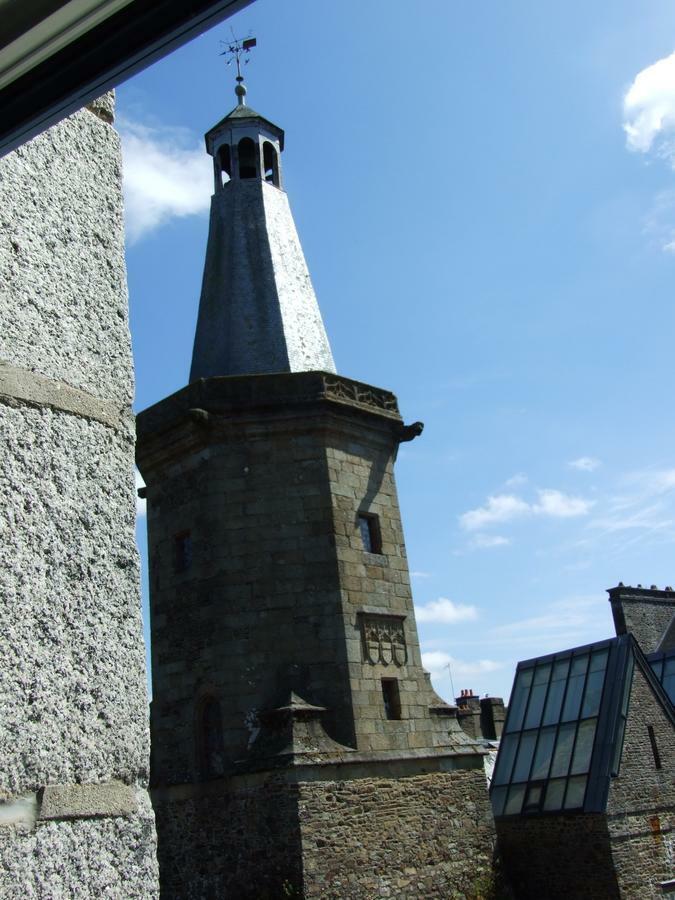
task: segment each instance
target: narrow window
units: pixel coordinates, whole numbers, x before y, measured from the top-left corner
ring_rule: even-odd
[[[229,145],[225,144],[218,150],[218,157],[220,169],[221,185],[223,185],[229,181],[231,177],[231,153]]]
[[[199,755],[199,768],[202,779],[208,779],[224,775],[224,749],[220,703],[215,698],[209,698],[202,704],[201,713],[199,718],[197,739]]]
[[[248,179],[255,178],[257,174],[256,155],[256,144],[251,138],[245,137],[240,140],[238,145],[239,177],[242,179]]]
[[[385,713],[386,718],[390,720],[401,720],[401,710],[399,688],[397,679],[382,679],[382,690]]]
[[[382,554],[382,542],[378,516],[373,514],[359,513],[358,518],[358,524],[365,552],[377,554]]]
[[[174,572],[179,573],[187,571],[192,566],[192,547],[191,534],[188,530],[174,535]]]
[[[652,751],[654,759],[655,767],[657,769],[661,769],[662,767],[660,755],[656,741],[653,725],[648,725],[647,728]]]
[[[276,186],[279,186],[277,153],[275,148],[269,141],[265,141],[263,145],[263,154],[264,176],[265,181]]]

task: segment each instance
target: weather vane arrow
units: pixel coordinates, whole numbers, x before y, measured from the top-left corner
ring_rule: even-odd
[[[226,49],[218,55],[226,56],[226,64],[229,65],[235,60],[237,68],[237,82],[241,83],[243,80],[241,73],[241,65],[250,63],[248,56],[250,52],[257,44],[256,38],[251,36],[242,39],[235,36],[232,31],[232,39],[229,43],[221,42],[226,45]]]

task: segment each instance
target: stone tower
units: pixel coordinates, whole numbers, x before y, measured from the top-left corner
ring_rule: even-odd
[[[149,741],[144,643],[142,637],[138,556],[135,539],[133,372],[128,324],[119,138],[113,127],[113,96],[106,95],[0,160],[0,466],[0,635],[0,895],[4,898],[119,897],[149,900],[158,894],[155,824],[148,795]]]
[[[492,827],[480,746],[459,728],[456,711],[436,696],[422,667],[393,471],[398,444],[419,434],[421,425],[404,426],[392,393],[337,375],[281,180],[283,131],[245,105],[245,89],[238,85],[238,106],[205,136],[214,163],[215,189],[190,384],[139,415],[137,461],[147,485],[153,661],[152,792],[158,827],[163,897],[366,897],[375,896],[440,897],[473,890],[491,871]]]

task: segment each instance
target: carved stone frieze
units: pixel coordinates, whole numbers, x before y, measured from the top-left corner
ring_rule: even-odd
[[[391,665],[401,667],[407,663],[407,648],[405,638],[403,618],[381,614],[363,614],[361,618],[361,626],[364,657],[366,661],[374,665],[379,664],[386,666]]]
[[[333,399],[355,402],[367,407],[373,407],[397,414],[398,408],[395,396],[389,392],[341,378],[332,378],[324,374],[324,392],[326,397]]]

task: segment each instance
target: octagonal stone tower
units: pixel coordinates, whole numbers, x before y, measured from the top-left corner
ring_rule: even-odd
[[[138,463],[147,485],[151,599],[153,678],[151,785],[157,819],[162,897],[394,896],[433,897],[473,892],[475,880],[489,876],[492,853],[492,823],[479,744],[459,728],[455,709],[436,696],[422,667],[393,470],[398,444],[421,433],[421,425],[404,426],[395,397],[390,392],[337,375],[281,180],[282,131],[242,103],[205,136],[214,161],[216,183],[190,385],[138,415]]]

